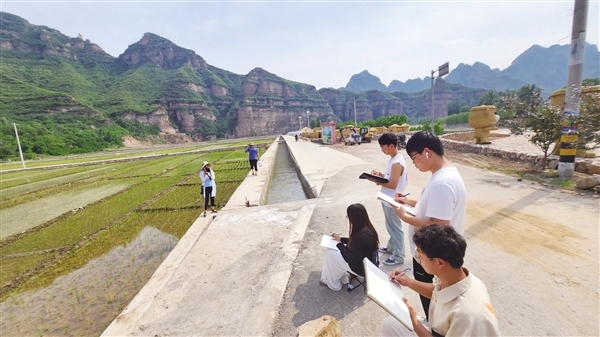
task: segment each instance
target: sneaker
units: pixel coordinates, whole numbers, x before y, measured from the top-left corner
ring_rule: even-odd
[[[207,212],[205,210],[202,214],[203,217],[206,217],[207,216]]]
[[[210,211],[213,213],[217,213],[219,211],[215,210]]]
[[[322,279],[320,281],[321,284],[327,286],[327,284],[326,280]]]
[[[388,247],[382,247],[384,248],[379,248],[378,251],[380,253],[391,254],[393,253],[386,248]]]
[[[403,264],[403,261],[395,260],[395,259],[390,257],[382,262],[386,265],[396,265]]]
[[[347,275],[345,276],[343,276],[340,280],[341,284],[347,284],[349,283],[349,279]]]

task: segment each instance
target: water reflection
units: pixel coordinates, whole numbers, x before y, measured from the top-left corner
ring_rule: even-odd
[[[120,313],[150,277],[178,242],[178,237],[164,233],[153,227],[148,227],[142,229],[137,237],[125,246],[118,246],[103,256],[92,260],[80,269],[58,278],[49,286],[43,289],[23,293],[12,296],[0,304],[0,327],[3,336],[62,335],[70,335],[83,336],[100,335],[116,315]]]

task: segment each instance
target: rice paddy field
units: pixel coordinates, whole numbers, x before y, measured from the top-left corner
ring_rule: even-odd
[[[179,148],[168,156],[81,166],[0,173],[0,330],[3,336],[47,335],[58,336],[86,336],[99,335],[125,307],[143,286],[192,224],[201,213],[203,204],[198,174],[202,161],[212,162],[218,188],[216,199],[218,208],[223,206],[248,173],[247,153],[222,146],[209,152],[186,153]],[[61,164],[69,164],[69,159],[61,159]],[[74,162],[82,162],[78,157]]]

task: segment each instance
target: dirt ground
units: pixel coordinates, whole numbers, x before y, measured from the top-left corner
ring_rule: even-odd
[[[444,136],[444,138],[457,141],[468,143],[475,143],[474,137],[474,133],[472,132],[467,132],[463,133],[457,133]],[[492,141],[496,139],[501,138],[509,137],[510,135],[506,134],[494,133],[490,133],[489,137],[488,137],[490,141]]]

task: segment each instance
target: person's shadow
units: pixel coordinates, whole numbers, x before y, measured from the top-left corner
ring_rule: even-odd
[[[297,328],[308,321],[319,318],[324,315],[330,315],[340,320],[355,310],[363,306],[366,302],[370,300],[364,292],[364,287],[359,287],[350,292],[347,291],[347,285],[343,285],[343,288],[339,291],[332,291],[327,286],[320,284],[320,272],[314,271],[309,274],[308,280],[303,284],[298,284],[292,300],[297,311],[292,320],[294,327]],[[356,279],[353,284],[358,285]]]

